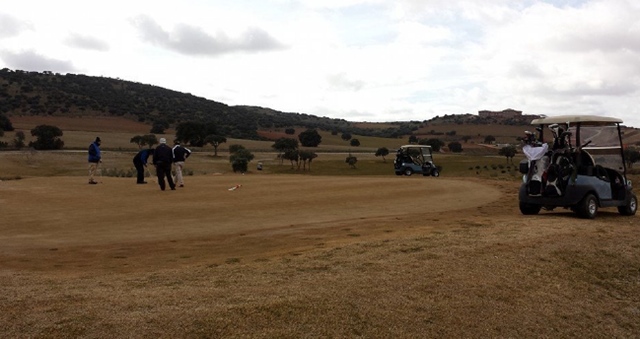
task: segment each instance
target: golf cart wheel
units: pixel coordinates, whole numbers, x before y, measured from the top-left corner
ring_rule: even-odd
[[[618,210],[621,215],[629,216],[632,216],[636,214],[637,208],[637,198],[635,194],[631,193],[629,204],[625,206],[620,206],[619,205]]]
[[[583,218],[589,219],[593,219],[596,217],[598,208],[598,202],[596,197],[592,194],[587,194],[582,200],[576,207],[576,211],[579,216]]]
[[[541,209],[541,205],[521,202],[519,203],[520,210],[523,215],[535,215],[539,213]]]
[[[400,176],[404,174],[400,171],[395,171],[395,174],[398,176]]]
[[[439,177],[440,173],[439,173],[438,169],[434,169],[433,171],[432,169],[431,175],[435,177]]]
[[[409,168],[405,168],[404,173],[405,176],[411,176],[413,174],[413,170]]]

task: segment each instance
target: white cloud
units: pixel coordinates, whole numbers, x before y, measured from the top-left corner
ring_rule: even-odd
[[[25,30],[29,30],[33,29],[32,25],[22,21],[15,17],[4,13],[0,12],[0,39],[2,38],[13,37],[18,35]]]
[[[640,3],[630,0],[532,0],[521,2],[506,0],[475,1],[471,0],[265,0],[213,1],[189,0],[177,4],[171,1],[134,1],[90,2],[62,0],[40,3],[38,12],[23,2],[8,2],[0,11],[0,67],[40,71],[79,72],[152,84],[236,105],[257,105],[290,112],[299,112],[347,119],[386,120],[422,120],[439,115],[514,108],[533,114],[556,114],[579,113],[617,115],[640,128],[640,110],[636,105],[640,83]]]
[[[50,71],[56,73],[67,73],[74,72],[76,69],[70,61],[53,59],[39,54],[30,50],[28,51],[24,51],[17,53],[6,51],[0,51],[0,58],[5,64],[7,68],[16,69],[27,71],[35,71],[39,72],[46,71]]]
[[[146,16],[139,16],[131,22],[140,32],[142,40],[179,53],[189,55],[208,55],[213,56],[226,53],[239,52],[255,52],[275,50],[285,47],[268,33],[262,29],[255,27],[250,27],[240,35],[235,37],[229,37],[226,33],[219,31],[212,35],[199,27],[186,24],[178,24],[172,31],[166,31],[157,23],[152,19]]]
[[[82,35],[74,33],[65,39],[65,43],[70,46],[79,48],[84,49],[100,51],[108,51],[109,47],[108,43],[96,38],[89,36]]]

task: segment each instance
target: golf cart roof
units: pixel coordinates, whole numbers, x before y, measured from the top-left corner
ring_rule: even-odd
[[[429,145],[404,145],[400,147],[401,149],[410,148],[433,148]]]
[[[578,123],[591,123],[595,124],[610,123],[620,123],[624,122],[620,119],[609,117],[604,116],[586,115],[562,115],[560,116],[554,116],[535,119],[531,123],[532,125],[547,124],[562,124],[567,123],[571,124]]]

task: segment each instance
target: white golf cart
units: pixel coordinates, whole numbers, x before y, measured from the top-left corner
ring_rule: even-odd
[[[528,158],[520,163],[520,170],[524,175],[519,194],[519,206],[522,214],[528,215],[537,214],[542,209],[551,210],[557,207],[569,208],[583,218],[595,218],[599,207],[616,207],[621,215],[635,215],[637,208],[637,198],[632,189],[632,185],[626,176],[626,165],[624,157],[621,128],[622,120],[609,117],[582,115],[567,115],[534,119],[531,124],[536,126],[536,132],[525,132],[523,152]],[[551,138],[544,138],[547,133],[551,134]]]
[[[402,145],[397,151],[394,163],[395,175],[403,175],[410,176],[414,173],[421,174],[424,176],[430,176],[439,177],[439,170],[433,161],[432,148],[428,145]]]

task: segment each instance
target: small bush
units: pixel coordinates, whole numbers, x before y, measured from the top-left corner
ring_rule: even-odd
[[[357,167],[355,166],[358,160],[357,161],[357,157],[351,155],[347,157],[346,156],[345,162],[349,164],[352,169],[354,169]]]
[[[248,167],[248,163],[247,159],[243,158],[236,158],[232,163],[232,169],[234,173],[236,172],[240,172],[242,173],[247,172]]]

